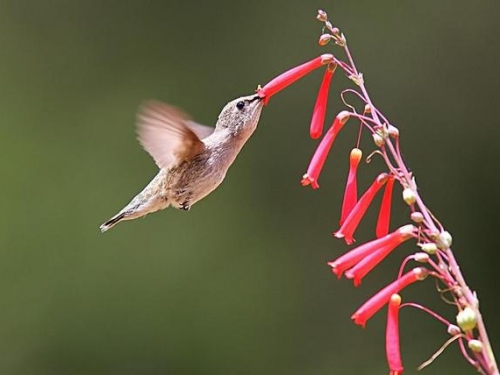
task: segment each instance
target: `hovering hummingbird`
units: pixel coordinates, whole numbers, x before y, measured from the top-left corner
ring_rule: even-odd
[[[160,170],[150,183],[117,214],[99,227],[103,233],[121,221],[135,219],[170,206],[188,211],[192,205],[206,196],[218,187],[224,179],[227,171],[248,139],[256,129],[263,105],[262,98],[257,95],[250,95],[233,100],[224,107],[219,115],[215,128],[204,126],[191,121],[188,116],[178,108],[156,101],[146,102],[139,111],[137,127],[138,140],[145,149],[154,159]]]

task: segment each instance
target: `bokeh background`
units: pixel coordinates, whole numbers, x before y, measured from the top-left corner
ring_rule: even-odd
[[[13,375],[94,374],[387,374],[384,347],[385,313],[377,314],[364,330],[350,322],[350,314],[373,293],[394,278],[401,259],[416,248],[410,245],[395,252],[356,289],[347,280],[336,281],[325,263],[347,250],[345,245],[330,235],[336,229],[347,169],[348,153],[355,143],[356,126],[346,127],[332,151],[316,192],[299,184],[317,142],[308,139],[309,120],[323,72],[317,71],[274,97],[263,113],[257,132],[246,146],[220,188],[188,212],[169,210],[118,226],[103,236],[97,227],[127,203],[156,173],[156,166],[135,140],[134,120],[137,107],[144,99],[155,98],[184,107],[200,123],[214,124],[221,107],[232,98],[246,94],[284,70],[330,50],[316,46],[322,27],[315,19],[316,10],[323,7],[346,35],[374,100],[401,130],[404,153],[416,176],[424,198],[454,236],[454,248],[470,285],[477,290],[494,349],[500,350],[498,216],[499,209],[498,144],[500,133],[498,118],[500,49],[498,41],[499,0],[259,1],[174,1],[0,0],[0,194],[0,373]],[[403,360],[409,375],[448,338],[443,326],[419,311],[405,309],[401,315]],[[452,345],[424,374],[473,374],[456,347]],[[407,289],[403,298],[423,302],[453,320],[455,310],[441,302],[431,281]],[[350,82],[339,72],[333,82],[328,119],[342,109],[337,93]],[[357,235],[358,243],[372,238],[378,204],[374,204]],[[365,188],[383,165],[377,160],[361,168],[360,185]],[[393,228],[407,222],[404,204],[395,203]],[[363,146],[367,156],[372,147],[367,137]]]

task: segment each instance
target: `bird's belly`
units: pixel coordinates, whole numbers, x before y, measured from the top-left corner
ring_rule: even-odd
[[[210,173],[212,174],[203,175],[189,182],[179,184],[168,192],[168,199],[175,208],[183,208],[191,206],[208,195],[220,185],[224,178],[225,174],[217,173]]]

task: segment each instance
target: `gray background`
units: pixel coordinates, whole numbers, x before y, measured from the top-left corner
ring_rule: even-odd
[[[143,99],[154,98],[182,106],[199,122],[213,124],[222,106],[236,96],[247,94],[282,71],[332,49],[316,46],[322,25],[315,20],[316,8],[326,8],[335,24],[345,32],[374,101],[400,129],[405,157],[417,177],[422,195],[454,237],[454,248],[470,285],[478,291],[494,349],[500,340],[498,281],[498,135],[499,0],[479,1],[448,0],[316,1],[56,1],[1,0],[0,5],[0,165],[1,180],[0,252],[0,372],[4,374],[387,374],[384,346],[385,313],[377,314],[364,330],[350,322],[350,314],[366,299],[395,277],[400,261],[415,249],[411,244],[396,251],[356,289],[347,280],[336,281],[325,263],[347,250],[345,245],[330,234],[337,226],[346,173],[348,152],[355,144],[357,126],[347,126],[339,136],[316,191],[299,186],[316,143],[308,138],[309,121],[322,74],[319,70],[273,98],[264,110],[258,130],[240,155],[222,186],[188,213],[170,210],[119,226],[102,236],[97,226],[118,210],[156,174],[156,166],[135,140],[135,110]],[[409,375],[448,338],[444,327],[423,313],[408,308],[401,313],[403,361]],[[441,302],[431,280],[403,292],[403,300],[417,300],[453,319],[455,310]],[[453,345],[423,374],[473,373]],[[342,108],[337,94],[350,83],[341,73],[333,80],[328,121]],[[357,234],[358,244],[372,238],[378,207],[375,203]],[[380,160],[361,167],[359,186],[365,188],[382,168]],[[406,223],[407,210],[400,200],[394,203],[392,228]],[[366,136],[362,147],[367,156],[372,146]]]

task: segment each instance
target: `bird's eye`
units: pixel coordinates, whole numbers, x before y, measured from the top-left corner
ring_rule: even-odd
[[[242,110],[243,109],[245,105],[244,101],[239,101],[236,105],[236,107],[240,110]]]

